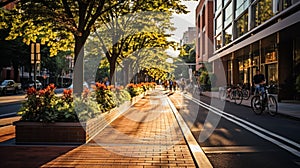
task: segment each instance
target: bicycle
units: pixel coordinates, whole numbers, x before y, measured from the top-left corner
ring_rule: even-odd
[[[241,90],[238,85],[234,87],[232,86],[219,87],[219,99],[222,99],[220,100],[224,101],[229,97],[232,101],[233,99],[236,104],[241,104],[243,99],[243,96]]]
[[[241,87],[238,85],[234,87],[231,89],[230,95],[230,99],[233,100],[234,100],[235,104],[239,104],[239,105],[241,104],[243,99],[243,95]]]
[[[231,91],[231,87],[229,86],[225,86],[223,87],[219,87],[219,99],[222,99],[220,100],[225,101],[227,97],[228,99],[229,96]]]
[[[244,100],[248,100],[250,97],[250,91],[248,88],[247,90],[244,84],[241,88],[240,86],[241,93],[242,91],[243,98]]]
[[[265,111],[267,111],[271,116],[275,116],[278,112],[278,104],[276,98],[272,95],[270,95],[268,90],[275,86],[267,86],[266,85],[265,90],[263,93],[255,91],[256,92],[254,96],[252,97],[251,102],[251,107],[255,114],[259,115],[263,113]],[[260,86],[263,87],[265,86]]]

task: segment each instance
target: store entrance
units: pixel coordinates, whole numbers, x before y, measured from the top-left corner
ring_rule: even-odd
[[[277,88],[278,86],[278,68],[277,63],[272,63],[274,64],[266,64],[265,71],[267,85],[273,85]],[[277,90],[278,89],[274,89],[270,91],[271,93],[276,94],[277,94]]]

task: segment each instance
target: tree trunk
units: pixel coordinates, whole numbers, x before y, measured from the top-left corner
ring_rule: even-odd
[[[73,89],[74,95],[79,96],[80,96],[83,90],[83,86],[84,78],[83,74],[84,67],[83,69],[84,51],[84,44],[83,37],[75,36],[75,49],[74,54],[75,52],[74,61],[74,68],[73,85]]]
[[[19,79],[19,73],[18,64],[17,63],[13,63],[14,75],[14,81],[19,82],[21,81],[19,81],[20,77]]]
[[[113,77],[114,77],[115,70],[116,66],[116,60],[115,62],[113,58],[112,61],[109,61],[110,67],[110,73],[109,80],[111,85],[114,85],[115,83],[115,81]]]

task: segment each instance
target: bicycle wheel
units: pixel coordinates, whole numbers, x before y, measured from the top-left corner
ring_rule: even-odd
[[[248,100],[250,97],[250,91],[246,89],[242,89],[243,97],[244,100]]]
[[[237,90],[235,92],[235,103],[240,105],[242,103],[243,97],[243,93],[241,91]]]
[[[219,92],[219,97],[223,102],[226,98],[226,90],[224,89],[220,89]]]
[[[262,105],[262,103],[260,99],[260,96],[253,96],[251,100],[251,107],[255,114],[260,115],[258,114],[262,114],[263,110]]]
[[[269,95],[268,100],[268,106],[267,106],[269,114],[272,116],[275,116],[278,112],[278,106],[277,101],[275,97],[271,95]]]
[[[231,89],[230,95],[229,96],[231,100],[234,100],[235,99],[235,95],[236,91],[235,89]]]

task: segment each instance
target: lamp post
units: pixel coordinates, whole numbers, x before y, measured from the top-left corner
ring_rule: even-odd
[[[37,69],[37,64],[40,63],[40,43],[31,43],[31,64],[35,65],[34,66],[34,84],[35,88],[37,88],[36,84],[37,76],[36,77]]]

